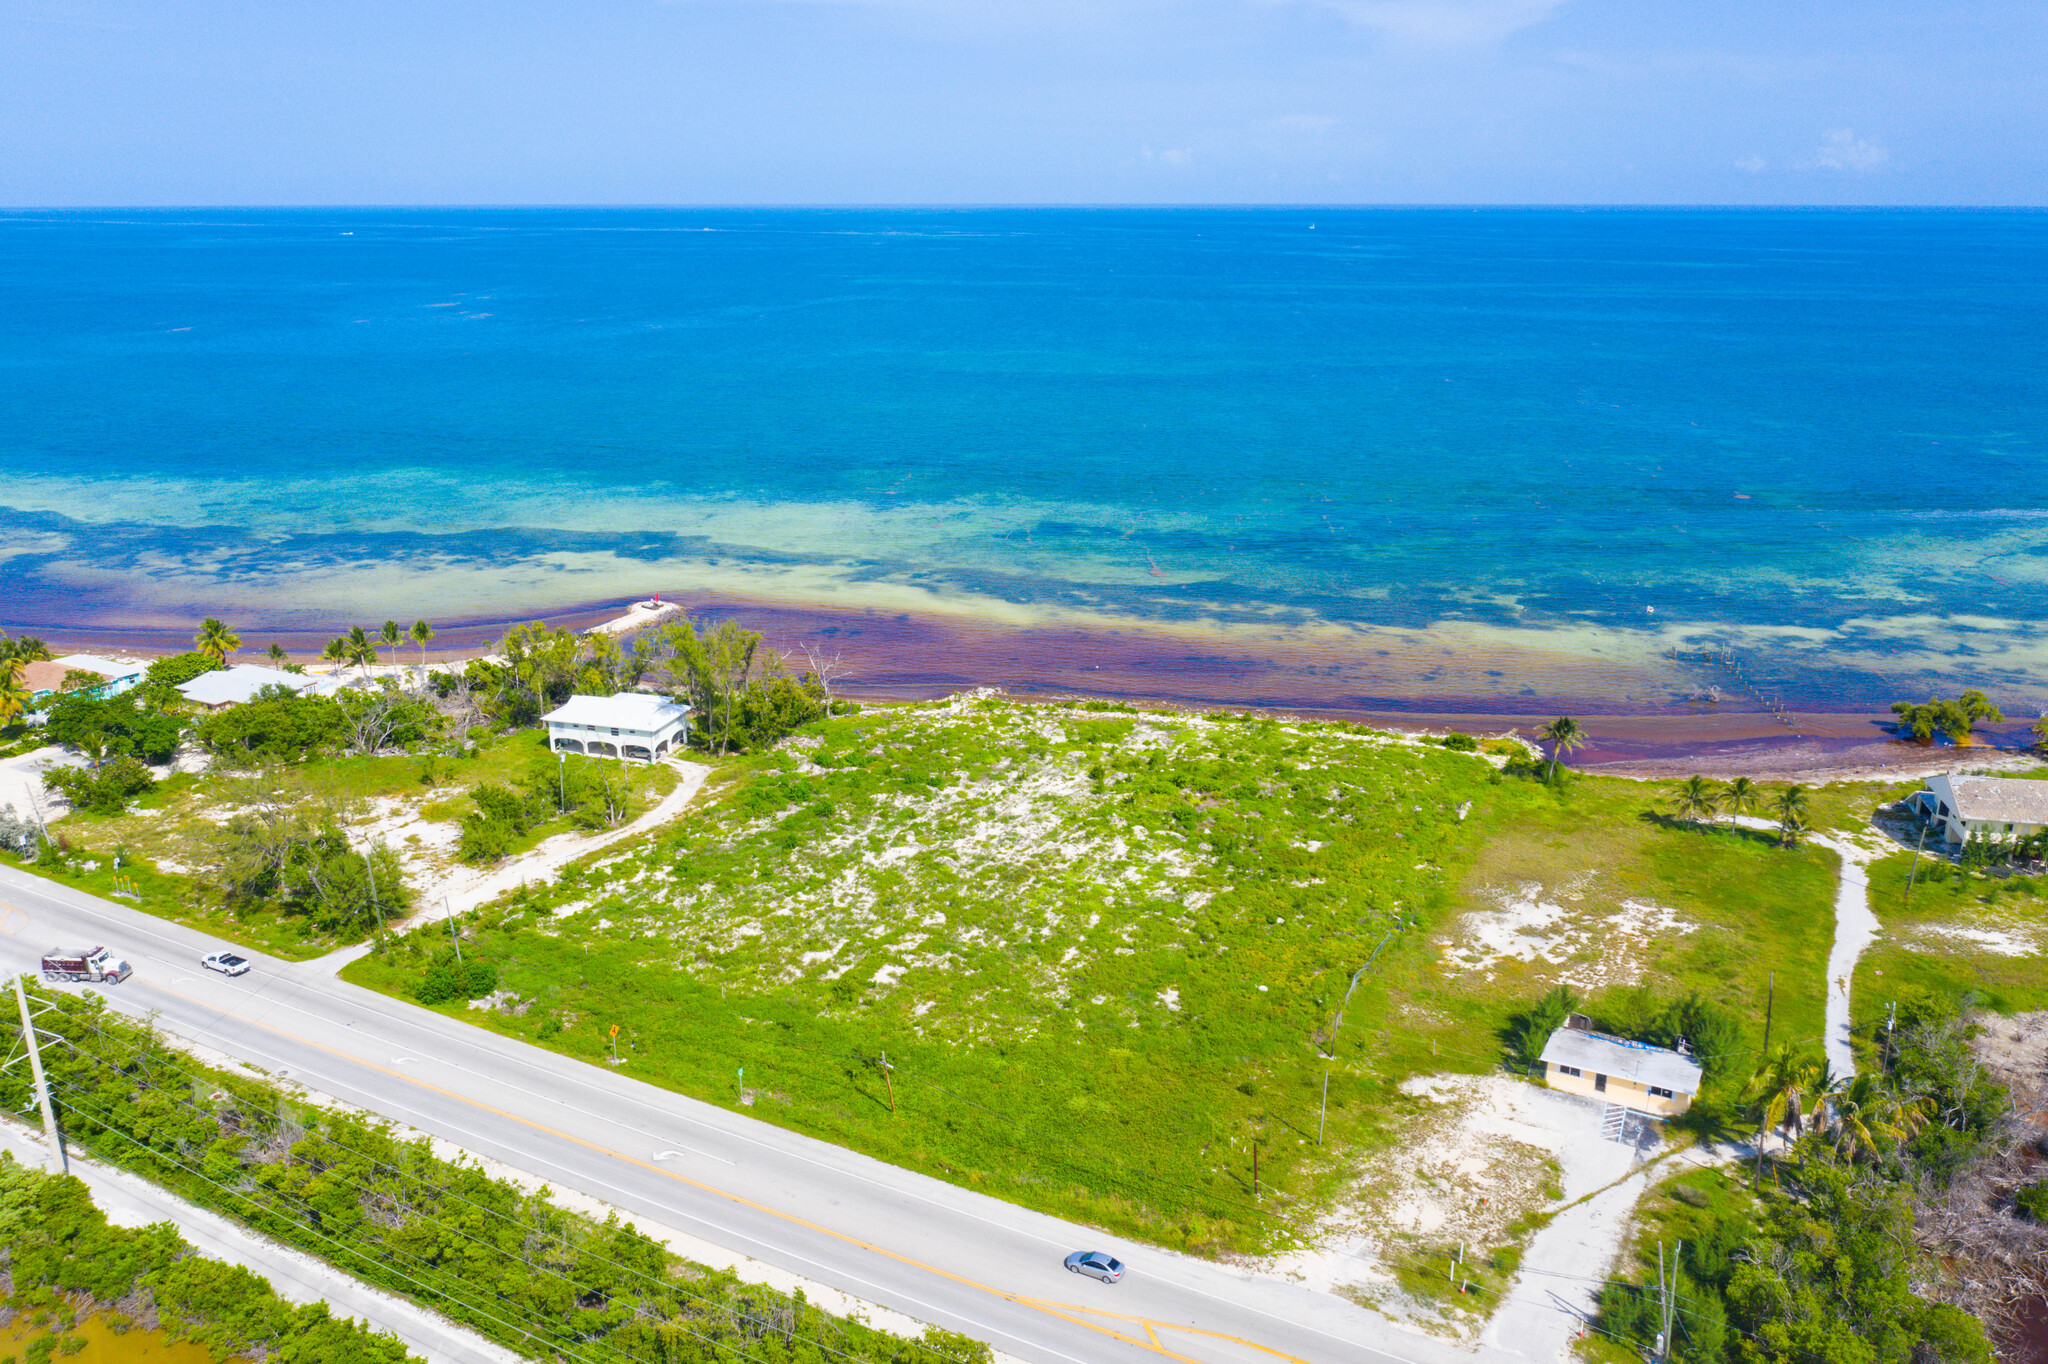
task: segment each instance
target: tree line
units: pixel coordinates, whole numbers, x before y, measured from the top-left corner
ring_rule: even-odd
[[[81,1317],[99,1313],[116,1329],[161,1327],[172,1339],[197,1341],[218,1358],[242,1355],[294,1364],[420,1364],[395,1337],[333,1315],[325,1303],[295,1306],[278,1295],[264,1278],[246,1269],[199,1256],[167,1222],[131,1229],[110,1224],[80,1179],[45,1174],[16,1163],[11,1153],[0,1152],[0,1256],[9,1286],[5,1304],[11,1312],[48,1323],[48,1333],[31,1340],[25,1353],[30,1362],[75,1354],[87,1342],[69,1333]]]
[[[812,651],[799,672],[781,652],[764,644],[762,635],[728,619],[714,623],[682,620],[641,631],[628,646],[604,634],[581,634],[535,622],[513,627],[494,651],[498,660],[472,659],[460,673],[440,671],[430,677],[437,694],[506,727],[530,726],[573,694],[610,695],[623,691],[652,689],[669,694],[693,708],[692,744],[721,755],[761,748],[826,715],[847,713],[852,704],[834,694],[838,661]]]
[[[1808,831],[1809,794],[1805,784],[1791,783],[1771,797],[1749,778],[1739,776],[1723,785],[1696,774],[1684,780],[1670,798],[1675,814],[1704,831],[1705,825],[1724,810],[1735,820],[1762,806],[1776,822],[1781,847],[1796,847]]]

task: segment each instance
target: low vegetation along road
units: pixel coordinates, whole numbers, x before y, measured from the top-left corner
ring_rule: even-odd
[[[0,869],[0,969],[28,971],[54,942],[106,942],[135,965],[136,975],[101,992],[114,1006],[134,1015],[154,1014],[165,1032],[618,1208],[645,1225],[675,1230],[871,1303],[981,1338],[1010,1358],[1078,1364],[1166,1357],[1208,1363],[1276,1360],[1429,1364],[1474,1352],[1395,1333],[1384,1319],[1334,1297],[1121,1240],[963,1190],[547,1052],[335,980],[316,964],[289,965],[257,957],[251,973],[231,981],[203,971],[198,958],[219,945],[200,934],[11,869]],[[1109,1249],[1131,1267],[1115,1287],[1065,1273],[1062,1258],[1075,1249]]]

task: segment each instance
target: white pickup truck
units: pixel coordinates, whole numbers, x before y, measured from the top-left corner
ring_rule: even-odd
[[[90,949],[71,950],[58,948],[46,953],[41,960],[41,970],[45,980],[117,983],[132,975],[132,967],[123,959],[114,958],[105,947],[96,946]]]

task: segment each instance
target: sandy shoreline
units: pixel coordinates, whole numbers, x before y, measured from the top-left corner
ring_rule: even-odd
[[[1634,777],[1737,776],[1783,781],[1902,779],[1960,768],[2002,769],[2032,766],[2025,718],[1983,728],[1980,743],[1967,750],[1900,743],[1892,738],[1883,704],[1772,708],[1733,695],[1716,704],[1651,699],[1629,689],[1461,697],[1409,687],[1392,694],[1362,691],[1327,660],[1204,653],[1205,640],[1148,629],[1092,631],[1033,629],[873,611],[673,600],[663,593],[659,612],[645,599],[587,603],[540,615],[438,622],[426,659],[439,666],[486,653],[511,625],[536,619],[558,628],[623,635],[682,611],[696,619],[731,617],[757,630],[798,669],[807,646],[838,657],[846,673],[837,690],[875,702],[928,699],[987,685],[1022,699],[1080,697],[1200,709],[1228,708],[1357,721],[1407,731],[1533,734],[1535,728],[1560,713],[1578,717],[1591,740],[1570,762],[1582,770]],[[34,629],[56,652],[94,652],[146,657],[190,649],[190,631],[149,625],[122,628]],[[300,663],[311,663],[339,628],[321,631],[241,629],[245,648],[235,661],[260,662],[271,643],[281,643]],[[420,652],[408,644],[391,655],[394,662],[417,662]]]

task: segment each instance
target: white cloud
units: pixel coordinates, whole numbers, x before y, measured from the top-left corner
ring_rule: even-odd
[[[1850,128],[1827,130],[1812,164],[1821,168],[1857,172],[1872,170],[1887,160],[1890,152],[1876,139],[1858,139]]]
[[[1145,161],[1178,167],[1192,165],[1193,154],[1191,149],[1164,149],[1156,152],[1148,146],[1141,151]]]
[[[1736,169],[1749,174],[1759,174],[1766,168],[1766,161],[1761,155],[1750,154],[1738,157],[1734,160],[1733,164]]]

